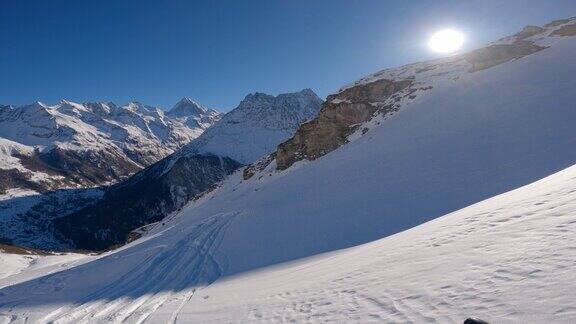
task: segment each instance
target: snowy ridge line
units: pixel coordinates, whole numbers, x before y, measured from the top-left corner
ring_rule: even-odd
[[[399,112],[403,113],[407,106],[417,104],[438,91],[429,91],[438,88],[454,87],[460,84],[470,82],[478,74],[483,74],[502,64],[525,60],[529,57],[576,36],[575,27],[576,19],[568,19],[541,27],[526,28],[512,37],[512,41],[505,43],[493,43],[467,53],[432,61],[412,64],[401,67],[384,70],[364,78],[343,88],[339,92],[328,96],[317,118],[301,127],[291,139],[279,145],[276,156],[278,169],[287,169],[295,162],[303,159],[314,160],[363,135],[370,130],[369,126],[379,125]]]
[[[412,78],[423,82],[432,81],[438,77],[442,77],[451,74],[455,76],[466,73],[472,66],[466,60],[467,55],[475,50],[472,50],[467,53],[454,55],[450,57],[442,58],[424,62],[412,63],[395,68],[388,68],[362,78],[359,80],[346,85],[337,91],[338,93],[355,86],[368,84],[382,79],[397,80]],[[558,24],[551,23],[542,27],[530,26],[525,28],[533,27],[540,28],[532,35],[521,39],[517,38],[520,33],[486,44],[484,47],[489,47],[493,45],[506,45],[513,44],[518,41],[531,42],[543,46],[547,46],[549,42],[561,37],[553,34],[565,26],[573,25],[576,21],[576,17],[572,17],[564,20],[558,20]],[[430,71],[436,71],[433,73],[426,73]]]

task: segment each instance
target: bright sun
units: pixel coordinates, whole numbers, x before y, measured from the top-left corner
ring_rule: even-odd
[[[456,30],[450,29],[446,29],[437,32],[429,39],[428,45],[430,48],[432,50],[439,53],[453,53],[460,49],[464,42],[464,35],[460,32]]]

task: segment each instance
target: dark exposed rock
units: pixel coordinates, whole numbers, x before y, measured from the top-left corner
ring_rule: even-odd
[[[496,44],[475,50],[464,55],[464,57],[468,62],[472,64],[472,68],[470,72],[474,72],[482,70],[516,59],[532,54],[545,48],[532,43],[533,42],[519,41],[512,44]]]
[[[244,180],[248,180],[257,172],[264,170],[276,157],[276,153],[273,153],[254,163],[247,166],[246,167],[243,172],[243,178]]]
[[[408,87],[414,82],[410,79],[397,81],[382,79],[368,84],[354,86],[333,95],[328,96],[317,117],[311,121],[302,125],[292,138],[278,146],[277,155],[277,168],[282,170],[287,168],[297,161],[304,159],[313,160],[332,151],[345,143],[349,134],[354,130],[352,126],[370,120],[376,111],[380,111],[385,114],[393,110],[394,106],[380,106],[376,103],[383,102],[394,94]]]
[[[553,36],[576,36],[576,22],[574,22],[574,23],[562,26],[562,27],[552,33]]]
[[[546,27],[553,27],[565,24],[569,22],[570,22],[571,19],[574,19],[574,16],[573,18],[569,18],[563,19],[555,20],[543,26]]]
[[[0,169],[0,194],[5,194],[8,189],[15,188],[25,188],[41,192],[47,189],[41,184],[36,182],[29,181],[30,177],[26,174],[16,169]]]
[[[518,40],[523,40],[527,38],[541,33],[545,31],[545,29],[541,27],[537,26],[525,26],[521,31],[514,35],[517,41]]]
[[[11,245],[4,244],[0,243],[0,252],[5,253],[11,254],[28,255],[54,255],[55,253],[47,251],[40,250],[29,248],[22,247]]]
[[[66,150],[56,147],[50,151],[39,155],[40,160],[46,164],[52,170],[65,174],[75,182],[94,185],[113,180],[119,180],[141,169],[138,165],[124,158],[119,154],[113,151],[96,151],[92,150],[82,151]]]
[[[28,189],[43,193],[64,187],[95,186],[106,182],[121,180],[141,169],[139,166],[112,151],[99,151],[89,150],[83,151],[67,150],[56,147],[47,152],[35,152],[30,155],[15,153],[11,156],[19,159],[23,167],[30,171],[43,173],[47,175],[45,180],[33,179],[30,172],[26,172],[16,169],[0,169],[0,193],[4,193],[7,189],[16,188]]]

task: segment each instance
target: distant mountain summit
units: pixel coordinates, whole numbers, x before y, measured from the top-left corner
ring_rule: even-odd
[[[173,108],[167,112],[167,116],[178,119],[188,126],[188,127],[205,129],[209,127],[221,117],[221,113],[213,109],[206,108],[189,97],[183,97]]]
[[[247,164],[275,150],[276,146],[283,141],[291,137],[300,125],[316,116],[323,101],[310,88],[298,92],[281,94],[277,96],[260,93],[248,94],[235,109],[224,115],[220,121],[216,123],[196,140],[187,145],[181,153],[185,154],[206,153],[228,157],[243,164]]]
[[[192,99],[188,97],[184,97],[170,110],[168,111],[167,115],[174,117],[179,117],[200,116],[206,114],[209,110]]]

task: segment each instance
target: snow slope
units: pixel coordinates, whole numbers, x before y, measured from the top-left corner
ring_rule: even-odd
[[[548,48],[481,70],[462,69],[434,82],[434,88],[402,103],[399,113],[369,121],[366,133],[355,133],[350,142],[313,161],[300,161],[283,171],[278,171],[274,160],[245,181],[241,172],[234,173],[217,188],[155,226],[143,238],[82,265],[0,289],[0,313],[5,322],[29,321],[50,322],[232,322],[243,321],[266,322],[306,321],[315,322],[459,322],[471,315],[493,322],[576,322],[574,271],[576,248],[572,239],[576,231],[576,129],[573,125],[576,118],[576,60],[576,37],[544,36]],[[563,169],[567,169],[535,183],[529,184]],[[531,185],[496,196],[527,184]]]
[[[80,263],[87,262],[96,256],[73,253],[44,255],[37,254],[32,251],[28,251],[23,249],[0,245],[0,288],[2,288],[39,277],[54,272],[58,272],[66,268],[69,268]]]
[[[221,273],[204,253],[213,251],[234,221],[229,215],[217,215],[184,234],[182,228],[174,227],[102,258],[79,267],[37,279],[40,274],[32,272],[15,277],[0,279],[0,287],[11,281],[23,282],[0,290],[0,321],[7,323],[29,320],[44,322],[139,322],[143,320],[161,323],[184,322],[220,323],[237,322],[343,322],[460,323],[467,317],[474,316],[496,323],[570,323],[576,321],[576,310],[573,306],[576,288],[576,243],[571,239],[576,233],[576,165],[545,179],[476,204],[398,234],[366,244],[226,278],[206,287],[201,280],[213,280]],[[7,260],[7,255],[0,254],[0,260]]]
[[[571,323],[576,321],[576,309],[573,304],[576,285],[576,242],[572,239],[576,232],[576,165],[545,179],[465,208],[401,233],[363,245],[241,275],[216,283],[199,291],[180,312],[177,318],[183,322],[217,322],[221,323],[245,321],[266,323],[281,322],[326,322],[451,323],[461,323],[466,317],[475,316],[493,323]]]

